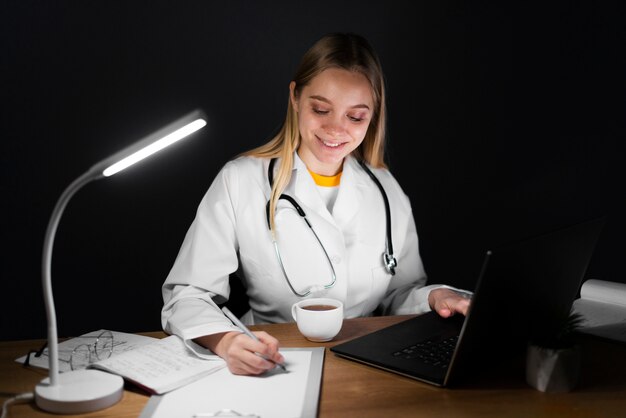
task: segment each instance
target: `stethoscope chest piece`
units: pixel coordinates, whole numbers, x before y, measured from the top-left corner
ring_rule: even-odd
[[[382,254],[383,262],[385,268],[390,274],[395,275],[395,269],[397,266],[397,261],[393,254],[390,254],[386,252]]]

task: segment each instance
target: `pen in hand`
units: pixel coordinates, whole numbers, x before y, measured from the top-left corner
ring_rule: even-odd
[[[256,341],[260,341],[258,337],[254,334],[225,306],[221,308],[225,315],[238,327],[248,336]],[[284,371],[287,371],[285,365],[276,362],[264,356],[259,353],[255,353],[264,359],[273,363]]]

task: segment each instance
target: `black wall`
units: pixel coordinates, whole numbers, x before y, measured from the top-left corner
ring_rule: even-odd
[[[381,56],[388,84],[389,128],[389,165],[413,202],[424,261],[431,280],[472,289],[485,248],[598,215],[610,216],[587,276],[626,282],[622,258],[624,253],[625,163],[624,126],[626,82],[624,6],[597,5],[592,1],[510,6],[504,2],[380,1],[66,1],[3,0],[0,4],[2,127],[0,143],[1,238],[0,339],[43,338],[46,332],[41,283],[41,252],[45,229],[56,200],[67,185],[96,162],[197,107],[208,113],[209,125],[193,138],[118,176],[86,185],[69,203],[56,236],[52,272],[60,336],[70,336],[101,328],[130,332],[160,329],[161,285],[170,268],[200,200],[219,168],[233,155],[264,142],[278,129],[286,110],[289,79],[303,52],[322,34],[332,31],[355,31],[368,37]]]

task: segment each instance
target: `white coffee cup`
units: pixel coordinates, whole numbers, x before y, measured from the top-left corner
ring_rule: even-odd
[[[327,298],[312,298],[299,301],[292,305],[292,315],[297,324],[299,331],[309,340],[315,342],[320,342],[329,341],[337,335],[342,327],[343,319],[343,303],[339,300]]]

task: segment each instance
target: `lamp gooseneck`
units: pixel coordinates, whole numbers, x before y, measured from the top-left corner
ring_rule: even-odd
[[[72,182],[64,191],[58,200],[56,204],[48,224],[44,241],[42,260],[42,278],[44,297],[48,327],[47,331],[48,341],[49,363],[49,376],[51,385],[56,385],[58,381],[59,368],[58,364],[58,339],[55,308],[51,280],[51,263],[54,240],[59,223],[66,205],[76,192],[86,184],[98,178],[98,174],[91,171],[89,171]]]
[[[53,298],[51,278],[51,263],[54,240],[59,223],[67,203],[78,190],[89,182],[101,177],[97,172],[90,170],[72,182],[63,192],[56,204],[48,224],[44,241],[42,260],[42,276],[44,296],[48,328],[49,377],[38,384],[35,389],[35,400],[37,405],[44,410],[56,413],[67,414],[85,413],[105,408],[113,405],[121,399],[123,392],[123,379],[119,376],[95,370],[78,370],[59,375],[58,342],[55,306]]]

